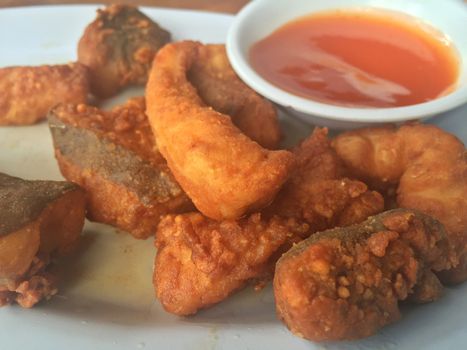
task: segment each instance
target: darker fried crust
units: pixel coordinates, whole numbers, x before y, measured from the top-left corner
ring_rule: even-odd
[[[410,296],[417,301],[422,302],[433,300],[440,296],[441,286],[433,272],[449,268],[452,254],[445,233],[444,227],[435,219],[413,211],[397,209],[370,218],[362,224],[325,231],[314,235],[297,245],[283,256],[277,263],[274,281],[274,288],[278,315],[295,334],[308,339],[318,341],[353,339],[369,336],[382,327],[401,318],[397,301],[406,299]]]
[[[86,29],[78,44],[78,60],[90,68],[91,74],[91,86],[93,94],[103,98],[112,96],[125,86],[136,84],[145,84],[153,57],[160,48],[170,40],[170,33],[162,28],[141,12],[135,6],[114,4],[97,11],[97,17]]]

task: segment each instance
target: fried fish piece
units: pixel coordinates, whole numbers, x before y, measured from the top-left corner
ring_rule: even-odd
[[[112,4],[103,9],[97,9],[97,18],[86,27],[85,31],[78,44],[78,61],[90,68],[91,88],[95,95],[102,98],[113,96],[124,87],[130,85],[142,84],[146,82],[153,58],[157,51],[165,44],[170,41],[170,33],[161,27],[133,6],[129,5]]]
[[[177,213],[193,209],[192,203],[179,186],[173,177],[164,159],[158,151],[147,118],[144,113],[145,105],[144,98],[135,98],[107,112],[91,106],[83,105],[59,105],[50,112],[48,119],[54,143],[55,153],[60,169],[64,177],[81,185],[87,191],[87,215],[90,220],[109,224],[130,232],[136,238],[146,238],[154,234],[161,214]]]
[[[282,219],[277,216],[265,221],[259,213],[240,220],[226,220],[219,222],[209,219],[198,213],[190,213],[179,215],[168,215],[161,222],[158,229],[155,243],[158,251],[155,262],[154,275],[154,284],[157,296],[166,311],[179,315],[188,315],[196,313],[199,309],[208,307],[223,300],[236,291],[246,286],[250,281],[259,280],[271,275],[276,259],[295,242],[308,233],[308,225],[299,223],[293,219]]]
[[[244,134],[264,147],[270,149],[276,149],[281,139],[281,133],[276,110],[272,104],[247,86],[240,80],[231,66],[226,53],[225,45],[218,45],[212,44],[203,46],[199,51],[198,56],[187,74],[189,80],[197,90],[199,95],[206,105],[210,106],[220,113],[230,116],[233,122]]]
[[[61,102],[68,103],[85,103],[88,97],[89,91],[88,71],[86,67],[78,63],[72,63],[64,65],[23,66],[0,68],[0,125],[27,125],[36,123],[46,118],[49,109]]]
[[[48,299],[57,292],[54,276],[47,271],[51,259],[59,255],[65,255],[77,246],[84,223],[85,211],[85,199],[84,191],[77,185],[69,182],[47,181],[27,181],[0,173],[0,306],[15,302],[26,308],[32,307],[42,299]]]
[[[185,41],[166,45],[156,56],[146,89],[147,114],[161,153],[167,161],[169,167],[177,180],[198,209],[207,216],[216,220],[238,218],[248,212],[257,211],[271,202],[287,178],[293,165],[294,156],[286,150],[272,151],[263,148],[240,131],[232,122],[230,117],[214,110],[203,102],[196,89],[187,78],[187,74],[205,47],[199,42]]]
[[[452,251],[443,225],[431,217],[415,211],[403,209],[395,209],[372,217],[358,225],[333,229],[315,234],[296,245],[278,260],[274,278],[274,291],[278,316],[295,335],[314,341],[345,340],[366,337],[373,334],[379,329],[399,319],[400,315],[398,301],[410,298],[420,302],[434,300],[440,296],[442,287],[434,273],[450,267]]]

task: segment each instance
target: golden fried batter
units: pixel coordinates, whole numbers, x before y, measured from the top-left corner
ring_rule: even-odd
[[[199,309],[208,307],[224,299],[237,290],[245,286],[249,281],[264,278],[270,274],[279,255],[291,246],[292,242],[304,237],[309,225],[297,223],[294,219],[283,219],[276,217],[266,221],[258,214],[253,214],[248,218],[237,220],[226,220],[218,222],[205,217],[198,213],[166,216],[160,223],[156,237],[156,246],[158,250],[155,262],[154,279],[156,294],[166,311],[179,315],[195,314]]]
[[[276,111],[271,103],[246,86],[238,77],[230,65],[225,49],[225,45],[205,45],[199,49],[197,58],[188,72],[188,78],[205,104],[212,107],[217,111],[231,117],[233,122],[242,132],[265,148],[274,149],[278,147],[281,137],[281,133]]]
[[[339,156],[356,176],[380,187],[397,186],[397,206],[417,209],[440,220],[445,225],[451,244],[456,248],[458,264],[454,269],[442,273],[443,281],[451,283],[467,280],[467,153],[461,141],[454,136],[433,125],[411,124],[399,128],[391,127],[369,128],[351,131],[341,134],[334,139],[333,145]]]
[[[418,301],[429,301],[439,297],[441,285],[433,273],[450,267],[450,249],[443,225],[433,218],[410,210],[396,209],[370,218],[361,224],[348,227],[333,229],[316,234],[296,245],[278,260],[274,280],[274,289],[278,316],[282,319],[293,333],[307,339],[317,341],[355,339],[370,336],[382,327],[401,318],[397,302],[411,297]]]
[[[186,75],[205,47],[197,42],[186,41],[166,45],[156,56],[146,89],[146,100],[148,117],[156,138],[160,151],[167,161],[169,167],[177,180],[199,210],[208,217],[219,220],[237,218],[245,214],[259,209],[269,204],[286,180],[293,165],[293,155],[287,151],[268,151],[250,139],[234,126],[230,118],[205,105]]]
[[[103,98],[114,95],[127,85],[142,84],[146,82],[149,70],[154,56],[159,49],[170,40],[170,33],[163,29],[156,23],[133,6],[114,4],[97,11],[97,18],[88,25],[78,44],[78,60],[91,69],[91,90],[97,96]]]
[[[384,210],[384,199],[378,192],[368,190],[364,183],[346,178],[346,170],[335,152],[331,147],[327,135],[327,129],[315,128],[312,134],[293,150],[296,160],[296,165],[289,179],[281,190],[273,203],[266,211],[285,217],[293,217],[307,222],[310,226],[310,231],[315,232],[337,226],[343,226],[361,222],[369,216],[376,214]]]
[[[114,107],[111,111],[102,111],[95,107],[84,105],[59,105],[52,110],[49,116],[49,124],[54,142],[55,154],[61,171],[64,177],[81,185],[87,191],[87,215],[90,220],[109,224],[130,232],[135,238],[147,238],[155,233],[161,215],[192,210],[194,206],[174,179],[163,158],[156,148],[153,135],[144,111],[145,107],[144,98],[134,98],[119,106]]]
[[[24,125],[33,124],[45,119],[50,108],[59,103],[86,103],[89,91],[88,72],[85,66],[78,63],[74,64],[47,66],[38,66],[34,67],[30,66],[0,68],[0,125]]]

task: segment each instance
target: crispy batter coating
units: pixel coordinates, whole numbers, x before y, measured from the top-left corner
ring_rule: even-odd
[[[293,150],[296,160],[296,165],[289,179],[279,193],[272,205],[265,210],[269,213],[273,213],[285,217],[291,217],[305,221],[310,225],[310,231],[315,232],[337,226],[344,226],[360,222],[372,215],[382,212],[384,208],[384,199],[378,192],[370,191],[364,183],[346,178],[346,170],[335,152],[331,147],[327,135],[327,129],[315,128],[312,134]]]
[[[124,87],[128,85],[142,84],[146,83],[149,70],[154,56],[159,49],[170,40],[170,33],[162,28],[133,6],[113,4],[105,8],[97,10],[97,18],[86,27],[85,31],[78,44],[78,61],[89,67],[91,72],[91,90],[97,97],[105,98],[114,95]]]
[[[27,181],[0,173],[0,306],[15,302],[26,308],[32,307],[42,299],[48,299],[56,293],[55,279],[48,271],[50,260],[58,255],[65,255],[77,246],[84,223],[85,209],[84,191],[73,183],[53,181]]]
[[[250,139],[234,126],[230,118],[205,105],[186,75],[203,49],[203,44],[187,41],[166,45],[156,56],[146,89],[147,113],[161,153],[167,161],[169,167],[177,180],[199,210],[208,217],[219,220],[237,218],[248,212],[257,210],[270,203],[282,185],[286,180],[293,165],[293,155],[286,151],[268,151]]]
[[[81,185],[87,191],[87,215],[90,220],[110,224],[127,231],[137,238],[147,238],[155,233],[161,215],[169,213],[179,213],[193,209],[192,203],[179,186],[173,177],[164,159],[156,148],[153,135],[144,111],[145,107],[144,98],[133,98],[107,112],[94,107],[85,105],[60,105],[53,109],[49,116],[49,124],[53,137],[56,157],[61,171],[64,177]]]
[[[397,206],[417,209],[440,220],[446,227],[451,244],[456,248],[458,264],[454,269],[442,273],[443,281],[449,283],[461,282],[467,279],[467,154],[464,146],[459,139],[435,126],[419,124],[409,124],[399,128],[391,127],[369,128],[343,133],[334,139],[333,145],[340,157],[356,176],[381,187],[397,185]]]
[[[271,102],[265,99],[244,84],[238,77],[229,62],[224,45],[205,45],[199,49],[197,58],[188,72],[188,79],[197,90],[199,95],[206,105],[213,107],[216,111],[230,116],[233,122],[242,132],[265,148],[274,149],[278,147],[281,137],[281,132],[276,111]]]
[[[370,336],[382,327],[399,319],[400,315],[398,301],[410,297],[421,302],[433,300],[440,296],[441,286],[433,272],[449,268],[451,251],[443,225],[433,218],[420,213],[404,209],[398,209],[377,215],[358,225],[333,229],[316,234],[296,245],[278,260],[274,280],[274,290],[278,315],[293,333],[307,339],[317,341],[354,339]]]
[[[179,315],[195,314],[199,309],[208,307],[224,299],[237,290],[245,286],[249,281],[263,278],[271,274],[278,256],[308,232],[308,225],[299,223],[293,219],[283,219],[275,217],[265,221],[260,214],[254,214],[247,218],[237,220],[226,220],[219,222],[209,219],[198,213],[190,213],[176,216],[168,215],[160,223],[156,237],[156,246],[158,250],[155,262],[154,279],[156,294],[166,311]]]
[[[204,217],[200,214],[187,214],[164,219],[158,229],[156,237],[157,254],[154,275],[156,294],[167,311],[182,315],[195,313],[199,309],[204,308],[221,301],[253,279],[267,280],[271,276],[264,273],[272,270],[275,262],[292,243],[300,241],[320,229],[333,227],[338,223],[351,224],[361,222],[369,216],[382,211],[384,207],[382,196],[375,192],[367,191],[365,184],[340,178],[343,169],[329,143],[325,129],[316,129],[313,134],[294,151],[298,159],[297,166],[291,178],[277,198],[278,204],[274,203],[261,214],[255,214],[237,221],[227,220],[216,222]]]
[[[36,123],[46,118],[49,109],[61,102],[68,103],[85,103],[88,97],[89,89],[88,72],[86,67],[78,63],[73,64],[46,66],[24,66],[0,68],[0,125],[27,125]]]

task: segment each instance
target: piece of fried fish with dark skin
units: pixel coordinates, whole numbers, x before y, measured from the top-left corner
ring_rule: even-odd
[[[59,105],[49,113],[49,125],[53,138],[56,158],[64,178],[79,184],[86,190],[88,215],[89,220],[110,224],[130,233],[135,237],[144,239],[154,234],[161,215],[171,213],[178,213],[193,209],[191,202],[174,179],[164,159],[157,150],[151,130],[144,111],[145,107],[144,98],[135,98],[109,111],[102,111],[95,107],[84,105]]]
[[[68,254],[78,245],[85,218],[85,193],[78,185],[69,182],[49,181],[28,181],[0,173],[0,306],[12,303],[17,303],[23,307],[30,308],[43,299],[48,299],[56,294],[55,277],[49,273],[49,263],[58,256]]]
[[[159,49],[170,40],[170,33],[162,28],[132,5],[113,4],[105,8],[97,10],[97,18],[86,27],[85,31],[78,44],[78,61],[90,68],[91,76],[91,90],[97,97],[106,98],[114,95],[123,88],[129,85],[141,85],[146,82],[149,70],[154,56]]]
[[[441,295],[442,287],[434,272],[451,267],[453,252],[449,244],[444,227],[439,221],[418,212],[404,209],[396,209],[372,217],[358,225],[333,229],[318,233],[296,245],[278,260],[274,280],[274,291],[278,315],[293,333],[301,337],[315,341],[347,340],[370,336],[386,325],[396,321],[400,318],[399,301],[409,299],[419,302],[435,300]]]
[[[21,66],[0,68],[0,126],[5,125],[28,125],[33,124],[45,119],[50,108],[59,103],[86,103],[88,98],[89,90],[89,83],[88,70],[84,65],[77,63],[59,65],[27,66]]]

